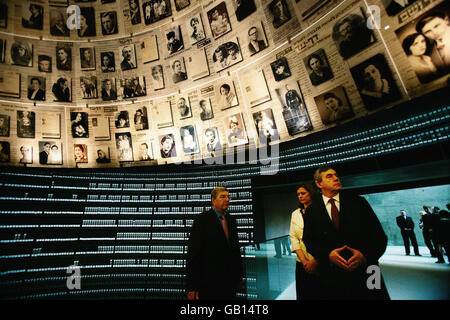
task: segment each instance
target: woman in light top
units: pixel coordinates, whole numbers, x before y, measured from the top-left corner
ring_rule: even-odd
[[[421,82],[429,81],[438,76],[437,69],[429,55],[430,49],[429,43],[426,38],[422,35],[418,33],[413,33],[405,38],[402,43],[403,48],[413,69]]]

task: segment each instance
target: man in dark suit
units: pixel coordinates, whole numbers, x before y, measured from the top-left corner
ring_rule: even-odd
[[[417,242],[414,231],[414,223],[410,217],[408,217],[405,210],[400,210],[401,215],[396,218],[396,221],[399,228],[400,228],[405,248],[406,255],[410,255],[410,248],[409,239],[411,239],[411,244],[413,245],[414,251],[416,256],[420,256]]]
[[[43,152],[42,150],[39,154],[39,159],[40,159],[39,163],[42,164],[47,164],[48,160],[48,157],[50,152],[50,148],[51,146],[49,142],[45,142],[43,145]]]
[[[28,99],[33,100],[45,100],[45,91],[40,88],[40,87],[42,84],[40,79],[35,77],[33,77],[30,82],[30,86],[28,89]]]
[[[390,299],[380,272],[378,285],[374,287],[368,285],[368,275],[366,271],[368,266],[377,265],[379,259],[385,251],[387,244],[387,238],[378,219],[367,201],[362,197],[342,191],[342,186],[335,170],[328,166],[317,169],[314,175],[315,183],[322,193],[315,197],[312,204],[306,210],[304,218],[304,230],[303,239],[307,249],[318,261],[318,270],[322,287],[323,299]]]
[[[186,263],[188,299],[192,300],[201,299],[211,299],[215,300],[228,299],[235,299],[236,293],[242,278],[242,264],[236,223],[234,218],[226,212],[229,205],[229,193],[227,189],[223,187],[217,187],[211,192],[212,208],[203,212],[195,218],[191,231],[188,246],[188,250]]]

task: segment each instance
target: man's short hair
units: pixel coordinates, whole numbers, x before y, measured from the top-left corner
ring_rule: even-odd
[[[225,192],[223,191],[229,192],[227,188],[225,187],[217,187],[213,189],[211,193],[211,199],[216,199],[218,194],[221,192]]]
[[[334,170],[331,166],[325,165],[320,167],[315,171],[314,176],[314,181],[319,182],[323,181],[322,180],[321,172],[325,172],[329,170],[332,169]]]
[[[432,20],[432,19],[437,18],[445,19],[446,16],[445,13],[437,11],[434,11],[424,16],[424,17],[420,19],[416,26],[416,31],[420,33],[422,33],[422,30],[425,25],[426,24]]]

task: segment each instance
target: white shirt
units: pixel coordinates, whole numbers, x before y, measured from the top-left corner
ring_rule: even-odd
[[[327,196],[322,195],[323,200],[329,216],[332,221],[331,210],[331,204],[329,201],[330,198],[326,197]],[[339,212],[340,210],[340,201],[339,192],[337,195],[332,198],[335,199],[335,204]]]
[[[301,212],[300,208],[292,212],[290,228],[289,236],[290,236],[292,252],[294,252],[297,250],[302,250],[304,254],[308,260],[312,260],[314,257],[309,253],[308,253],[305,245],[302,239],[303,236],[304,224],[303,216]],[[301,263],[298,255],[296,261]]]

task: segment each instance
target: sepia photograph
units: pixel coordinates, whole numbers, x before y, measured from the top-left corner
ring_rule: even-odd
[[[35,138],[35,112],[31,111],[26,111],[28,110],[22,111],[18,110],[17,113],[17,136],[20,138]]]
[[[82,71],[86,71],[95,70],[95,51],[94,47],[83,47],[81,48],[80,49],[80,63],[81,69]]]
[[[129,0],[128,3],[129,3],[130,17],[130,18],[132,25],[140,24],[141,22],[141,14],[139,0]]]
[[[163,70],[163,66],[161,65],[155,65],[151,67],[151,69],[150,88],[153,88],[154,91],[164,89],[165,87],[164,77]]]
[[[79,21],[80,29],[76,30],[78,31],[78,36],[81,37],[92,37],[96,36],[95,15],[95,9],[92,7],[80,7],[80,14]]]
[[[217,150],[221,150],[222,149],[222,145],[220,141],[220,137],[219,132],[217,127],[210,127],[212,128],[207,128],[204,133],[204,138],[206,146],[207,151],[209,152],[213,152]]]
[[[117,100],[116,78],[112,78],[110,79],[103,79],[102,82],[102,88],[101,92],[102,100],[105,101]]]
[[[33,146],[31,145],[21,145],[19,149],[20,154],[19,163],[24,164],[29,164],[33,163]]]
[[[154,61],[159,60],[159,53],[158,49],[157,36],[155,35],[149,35],[144,38],[140,44],[140,50],[142,61],[145,64]]]
[[[184,56],[176,59],[171,62],[172,78],[174,84],[176,84],[180,82],[188,79],[184,60]]]
[[[0,141],[0,162],[9,162],[10,160],[10,143],[5,141]]]
[[[11,54],[11,60],[13,65],[29,67],[33,67],[33,45],[27,42],[23,41],[17,41],[17,40],[12,43],[10,54]]]
[[[221,110],[224,110],[238,105],[239,103],[237,97],[235,88],[234,83],[230,78],[229,80],[223,81],[215,85],[216,102]]]
[[[180,128],[180,134],[182,142],[183,150],[184,154],[188,155],[189,154],[199,153],[200,149],[198,143],[197,134],[194,126],[192,125],[187,125]]]
[[[56,49],[56,65],[58,70],[67,71],[71,71],[72,69],[72,51],[70,46],[57,46]]]
[[[317,107],[323,124],[328,124],[347,119],[354,115],[351,105],[349,101],[344,87],[340,86],[314,97]]]
[[[210,120],[210,119],[214,118],[213,110],[211,104],[210,100],[209,98],[199,99],[199,106],[201,111],[200,113],[200,117],[202,121]]]
[[[41,135],[43,138],[47,138],[60,139],[61,137],[61,115],[60,113],[52,112],[42,112],[40,113],[41,123]]]
[[[125,71],[137,68],[137,63],[136,56],[135,47],[134,43],[129,45],[121,46],[119,48],[119,52],[121,53],[122,59],[120,64],[122,72],[123,71]]]
[[[50,56],[44,55],[38,55],[38,69],[40,72],[51,73],[52,71],[52,59]]]
[[[38,4],[31,3],[28,1],[24,1],[22,4],[22,26],[25,28],[35,29],[39,30],[43,30],[44,8],[40,5],[36,5]]]
[[[272,109],[269,108],[264,110],[253,113],[253,118],[256,129],[260,143],[264,145],[265,144],[270,144],[270,142],[279,140],[279,136]]]
[[[268,9],[270,13],[271,17],[271,21],[274,28],[276,29],[280,27],[284,24],[291,19],[291,16],[286,0],[274,0],[268,5]]]
[[[108,145],[97,145],[99,146],[95,146],[96,150],[96,163],[100,164],[109,163],[111,162],[110,156],[110,152],[109,147]]]
[[[216,72],[221,71],[229,67],[242,61],[243,60],[238,40],[236,37],[229,41],[224,43],[218,46],[213,52],[213,56],[214,68]]]
[[[39,141],[38,145],[39,145],[39,164],[53,165],[62,164],[62,148],[61,143],[54,141]]]
[[[105,12],[100,14],[101,20],[102,35],[108,35],[117,34],[118,32],[118,27],[117,14],[114,10],[109,12]]]
[[[142,8],[144,19],[145,24],[148,25],[170,16],[172,15],[172,11],[171,4],[170,0],[149,0],[147,1],[143,1]]]
[[[0,70],[0,96],[12,98],[20,98],[21,84],[21,78],[20,73],[14,72],[15,71],[10,71]],[[4,81],[4,79],[8,79],[8,81]]]
[[[267,40],[264,29],[262,23],[259,24],[253,25],[249,28],[247,32],[248,36],[248,40],[247,38],[248,43],[247,47],[251,56],[263,50],[268,47]]]
[[[8,12],[8,7],[6,4],[2,3],[0,3],[0,28],[7,28]]]
[[[192,117],[192,111],[190,106],[190,102],[188,96],[178,96],[174,101],[177,110],[179,115],[180,120]]]
[[[87,145],[85,144],[74,144],[74,157],[75,163],[87,163],[88,161],[88,156]]]
[[[27,95],[28,99],[36,101],[38,100],[41,101],[45,101],[46,95],[46,79],[45,77],[33,76],[28,76],[28,91]]]
[[[227,138],[227,143],[229,147],[242,145],[248,143],[247,132],[246,134],[245,126],[242,115],[242,113],[238,113],[231,116],[223,118],[223,121],[225,129],[225,133]]]
[[[129,128],[130,126],[129,116],[129,112],[125,110],[122,110],[116,114],[115,121],[115,127],[119,129],[122,128]]]
[[[231,25],[228,13],[225,2],[221,2],[220,4],[208,11],[207,10],[207,15],[209,23],[213,38],[216,39],[231,31]]]
[[[84,76],[80,77],[80,83],[81,95],[83,99],[93,99],[98,98],[97,83],[97,77],[95,76]]]
[[[275,81],[280,81],[285,79],[291,76],[291,73],[287,59],[288,58],[282,57],[271,63],[270,64],[274,77]]]
[[[92,117],[92,124],[93,134],[95,141],[107,141],[111,140],[110,127],[110,120],[108,116],[96,116]]]
[[[154,160],[152,145],[152,144],[153,143],[144,141],[142,142],[138,142],[138,148],[137,152],[138,156],[138,161],[147,161]]]
[[[172,108],[170,102],[166,100],[161,100],[154,103],[153,102],[152,109],[152,115],[158,129],[174,126],[173,125]]]
[[[180,11],[185,8],[189,6],[190,4],[190,0],[174,0],[175,2],[175,6],[177,11]]]
[[[177,25],[165,31],[165,35],[167,51],[169,55],[173,54],[180,51],[184,49],[184,44],[181,31],[181,26]]]
[[[0,63],[4,63],[5,62],[6,50],[6,40],[4,39],[0,39]]]
[[[202,48],[191,52],[187,59],[187,68],[191,77],[191,79],[195,81],[201,79],[210,75],[210,72],[208,64],[208,60],[206,54],[206,48]]]
[[[333,78],[334,76],[329,65],[324,49],[319,49],[310,55],[304,58],[304,63],[309,73],[309,77],[311,81],[312,85],[316,86],[321,84]]]
[[[169,158],[176,157],[177,155],[175,141],[174,135],[172,134],[167,134],[159,136],[160,148],[160,152],[161,158]]]
[[[191,45],[193,45],[202,40],[206,38],[206,34],[205,33],[201,16],[201,13],[198,13],[189,19],[186,19],[186,28],[188,31],[189,38]]]
[[[237,21],[241,21],[256,11],[256,7],[255,0],[232,0],[236,16]]]
[[[117,157],[119,162],[132,161],[133,161],[133,153],[132,140],[131,133],[127,132],[123,133],[115,133],[116,143]]]
[[[66,20],[67,22],[68,16],[65,9],[56,9],[52,8],[51,10],[50,8],[50,33],[52,36],[65,37],[69,37],[70,35],[70,31],[67,27]]]
[[[71,126],[72,138],[88,138],[89,136],[88,115],[88,113],[84,112],[70,112]]]
[[[10,115],[0,114],[0,136],[3,137],[9,137],[10,133]]]
[[[394,16],[401,12],[403,10],[408,7],[415,2],[417,1],[415,0],[382,0],[382,2],[386,11],[389,16]]]
[[[125,79],[121,79],[120,82],[121,91],[123,99],[134,98],[144,96],[146,96],[146,86],[145,77],[143,76],[132,77],[134,78]]]
[[[136,131],[145,130],[149,129],[148,117],[147,112],[147,107],[144,106],[137,109],[136,110],[134,114],[134,126]]]
[[[241,76],[241,81],[245,99],[246,99],[250,107],[254,107],[260,104],[271,100],[271,96],[263,70],[251,70]]]
[[[54,101],[61,102],[71,102],[71,94],[72,90],[71,79],[68,79],[64,77],[58,77],[55,83],[53,83],[52,88],[52,92],[54,96]]]
[[[102,52],[100,53],[101,67],[102,72],[115,72],[115,57],[114,52],[110,51],[108,52]]]

